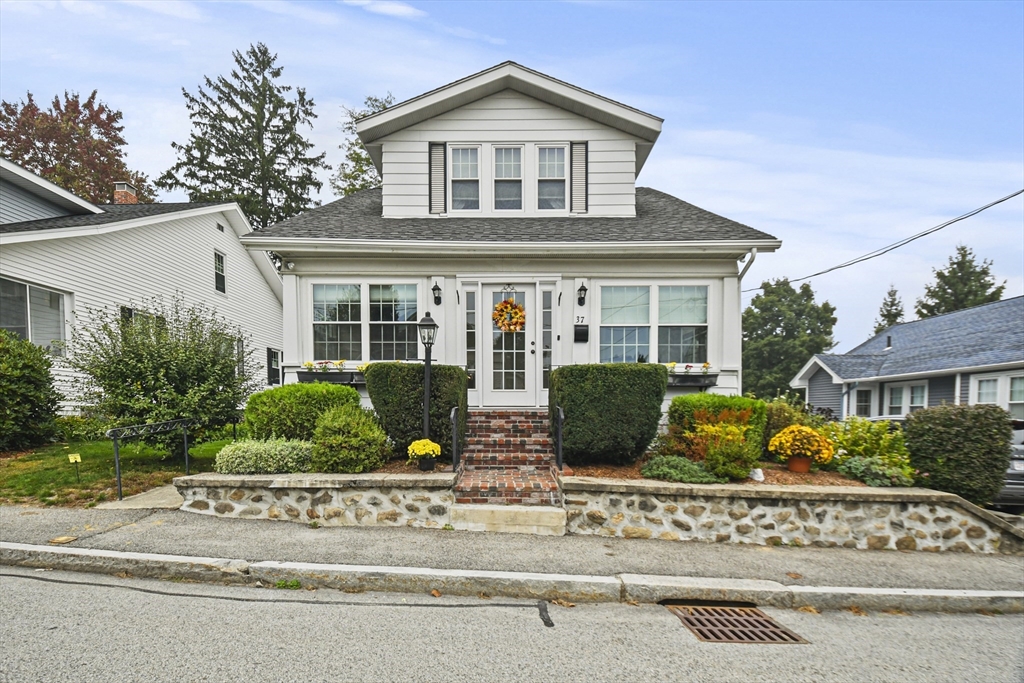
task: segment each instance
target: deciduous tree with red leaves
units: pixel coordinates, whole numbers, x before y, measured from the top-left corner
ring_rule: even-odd
[[[48,110],[41,109],[29,91],[25,100],[18,102],[0,101],[0,155],[65,189],[93,203],[109,203],[112,199],[115,182],[127,181],[136,187],[138,200],[142,202],[154,202],[155,191],[146,175],[129,169],[125,161],[126,141],[123,136],[122,113],[99,101],[95,89],[84,101],[74,92],[54,97]]]

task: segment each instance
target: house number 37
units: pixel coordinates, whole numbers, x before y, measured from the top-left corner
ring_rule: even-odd
[[[585,322],[585,316],[576,316],[576,324],[580,324]]]

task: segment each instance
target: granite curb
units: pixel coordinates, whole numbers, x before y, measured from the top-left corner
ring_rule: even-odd
[[[787,586],[773,581],[631,574],[604,576],[309,563],[269,561],[251,562],[245,560],[127,552],[0,542],[1,565],[64,570],[169,580],[189,580],[198,582],[261,585],[296,581],[305,587],[330,588],[351,592],[383,592],[428,593],[435,590],[445,595],[501,597],[586,602],[656,603],[666,601],[725,601],[783,608],[812,607],[819,610],[843,609],[855,606],[870,610],[896,610],[926,612],[975,612],[1024,613],[1024,591],[990,591],[811,586]]]

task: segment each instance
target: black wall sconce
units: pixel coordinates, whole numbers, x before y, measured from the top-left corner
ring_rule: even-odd
[[[577,291],[578,301],[578,306],[584,306],[588,289],[584,284],[581,284]]]
[[[433,294],[433,300],[435,305],[440,305],[442,300],[441,297],[441,287],[435,282],[431,290]]]

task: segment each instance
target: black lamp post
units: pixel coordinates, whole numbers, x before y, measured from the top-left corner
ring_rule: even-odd
[[[431,350],[436,338],[438,326],[430,316],[430,312],[426,312],[424,317],[417,323],[421,342],[425,349],[423,420],[423,438],[430,439],[430,416],[429,412],[430,392]]]

